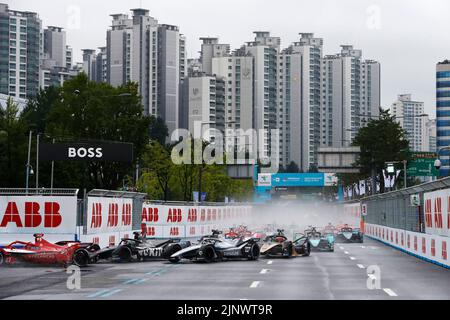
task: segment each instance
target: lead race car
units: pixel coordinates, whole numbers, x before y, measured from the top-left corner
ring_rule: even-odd
[[[276,234],[274,234],[267,236],[261,248],[261,255],[270,257],[274,256],[278,256],[285,257],[289,258],[293,256],[309,256],[311,251],[311,246],[306,235],[301,234],[298,238],[293,241],[288,240],[284,233],[284,230],[278,230]]]
[[[171,256],[169,260],[173,263],[177,263],[184,259],[207,262],[208,263],[232,259],[237,259],[258,260],[260,253],[260,249],[255,239],[250,238],[248,239],[241,238],[233,240],[224,238],[219,230],[213,230],[212,235],[202,237],[198,244],[189,247],[177,252]]]
[[[88,264],[78,258],[77,257],[81,251],[93,252],[99,249],[93,244],[87,243],[83,244],[75,241],[65,241],[54,244],[43,239],[44,235],[42,234],[35,234],[35,243],[30,242],[16,241],[0,249],[0,265],[12,265],[20,263],[28,263],[46,265],[61,265],[65,267],[69,265],[74,264],[83,267]]]
[[[317,251],[334,252],[335,237],[333,232],[329,231],[325,228],[323,232],[319,232],[315,227],[311,227],[304,231],[308,239],[311,246],[311,251]],[[295,234],[294,239],[298,238],[298,236],[303,234]]]
[[[78,261],[84,261],[84,263],[95,263],[101,260],[111,259],[115,262],[124,262],[141,261],[161,259],[169,259],[174,253],[190,246],[190,242],[177,239],[171,239],[160,242],[154,242],[147,238],[139,232],[134,232],[134,239],[130,239],[128,238],[122,239],[118,246],[106,248],[101,250],[89,252],[88,250],[79,251],[77,257]]]
[[[353,228],[347,224],[337,230],[336,239],[336,243],[363,243],[364,241],[364,236],[360,229],[358,228]]]

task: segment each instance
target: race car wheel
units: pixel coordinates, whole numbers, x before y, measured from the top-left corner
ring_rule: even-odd
[[[250,249],[249,253],[248,260],[253,261],[258,260],[260,253],[260,249],[258,245],[254,243]]]
[[[87,266],[89,263],[89,255],[87,251],[83,249],[76,250],[73,256],[73,261],[76,266],[83,267]]]
[[[285,257],[287,258],[291,258],[292,257],[293,249],[293,244],[289,244],[285,250],[287,250]]]
[[[307,246],[305,250],[305,254],[304,252],[303,256],[306,257],[310,256],[311,250],[311,246],[309,242],[308,241]]]
[[[174,245],[172,246],[168,246],[170,247],[166,249],[164,253],[164,258],[166,259],[170,259],[171,256],[181,250],[182,250],[181,246],[179,245]]]
[[[131,249],[125,246],[122,246],[120,250],[118,255],[120,259],[121,262],[130,262],[132,259],[132,254]]]
[[[209,263],[213,262],[216,255],[215,253],[215,249],[211,246],[208,246],[202,249],[203,253],[203,257],[205,261],[205,262]]]
[[[0,266],[4,265],[5,261],[5,260],[4,256],[2,252],[0,252]]]
[[[178,263],[182,260],[178,257],[173,257],[175,258],[169,258],[169,261],[174,264]]]
[[[101,249],[99,245],[98,244],[94,244],[90,246],[89,249],[92,253],[93,252],[100,251]]]

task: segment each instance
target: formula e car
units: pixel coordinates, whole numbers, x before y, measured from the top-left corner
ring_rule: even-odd
[[[208,263],[233,259],[237,259],[258,260],[260,253],[260,249],[256,241],[252,238],[246,239],[242,237],[234,240],[226,239],[222,236],[222,232],[213,229],[212,235],[202,237],[198,244],[189,247],[175,253],[168,259],[173,263],[177,263],[184,259],[207,262]]]
[[[311,227],[307,230],[304,231],[308,239],[311,246],[311,251],[316,252],[318,251],[334,252],[334,246],[335,240],[334,233],[324,230],[324,233],[319,232],[315,227]],[[299,234],[295,234],[294,238],[297,238]]]
[[[184,241],[176,239],[171,239],[163,242],[155,243],[144,237],[138,232],[134,232],[134,239],[130,239],[128,238],[122,239],[118,246],[107,248],[92,252],[85,250],[82,251],[84,256],[81,258],[81,250],[77,256],[77,259],[86,263],[94,263],[104,259],[112,259],[113,262],[123,262],[142,261],[154,259],[169,259],[171,255],[182,249],[189,247],[192,244],[188,241]]]
[[[72,264],[75,264],[81,267],[87,266],[85,264],[76,259],[76,257],[80,250],[93,251],[97,249],[89,244],[81,244],[77,242],[67,241],[54,244],[43,239],[44,234],[35,234],[35,243],[29,242],[16,241],[0,249],[0,265],[13,265],[19,263],[28,263],[46,265],[61,265],[65,267]]]
[[[359,228],[353,228],[347,225],[345,225],[345,226],[339,229],[336,235],[335,239],[336,243],[363,243],[364,239],[364,238],[363,234]]]
[[[261,248],[261,255],[270,257],[275,256],[285,257],[289,258],[293,256],[309,256],[311,251],[311,246],[306,235],[302,235],[297,239],[293,241],[289,241],[285,235],[283,230],[278,230],[276,234],[274,234],[267,236]]]

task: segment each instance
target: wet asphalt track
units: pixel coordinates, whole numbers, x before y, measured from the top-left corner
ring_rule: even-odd
[[[68,290],[66,283],[68,275],[62,268],[20,267],[0,268],[0,299],[21,300],[55,299],[60,300],[106,300],[110,299],[143,300],[168,299],[173,300],[299,300],[308,299],[317,300],[340,299],[348,300],[387,299],[450,299],[450,270],[425,262],[372,240],[366,238],[365,244],[336,244],[336,251],[332,253],[314,253],[309,257],[301,257],[289,259],[269,259],[263,258],[256,262],[238,261],[209,264],[186,262],[174,265],[163,261],[123,264],[111,264],[103,263],[91,266],[82,271],[81,290]],[[367,289],[367,270],[368,266],[379,266],[381,273],[381,288],[372,290]]]

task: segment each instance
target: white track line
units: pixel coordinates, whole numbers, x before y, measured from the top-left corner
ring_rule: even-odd
[[[268,261],[267,264],[269,265],[273,264],[273,261]]]
[[[354,257],[350,257],[351,260],[356,260],[356,258]]]
[[[384,288],[386,289],[383,289],[389,296],[394,297],[398,296],[394,291],[388,288]]]
[[[344,250],[344,247],[340,247],[339,246],[340,250]]]
[[[360,264],[357,264],[358,268],[363,269],[365,269],[364,265]]]
[[[365,249],[366,247],[365,246],[361,246],[361,248]]]
[[[250,286],[250,288],[257,288],[259,286],[260,282],[261,281],[254,281]]]
[[[265,274],[269,272],[269,270],[267,269],[262,269],[260,273],[261,274]]]
[[[343,252],[347,255],[349,255],[349,252],[347,251]]]

